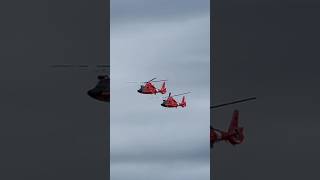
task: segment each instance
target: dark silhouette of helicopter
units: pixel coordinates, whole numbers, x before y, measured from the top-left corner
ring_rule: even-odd
[[[98,78],[98,82],[95,86],[95,87],[87,91],[87,95],[92,98],[103,102],[110,102],[110,77],[106,74],[104,75],[100,75],[96,78]],[[92,66],[86,65],[74,65],[64,64],[62,65],[53,65],[50,67],[55,68],[76,68],[80,70],[90,70],[88,69]],[[97,65],[93,67],[96,72],[99,71],[106,71],[107,68],[111,68],[110,67],[109,65]]]
[[[93,98],[100,101],[106,102],[110,102],[110,79],[108,75],[100,75],[99,74],[98,79],[99,80],[96,86],[87,92],[88,95]]]
[[[244,129],[243,127],[239,127],[239,112],[238,110],[234,110],[231,122],[227,131],[223,131],[212,127],[211,125],[210,128],[210,147],[212,148],[214,144],[221,141],[225,141],[228,142],[233,145],[241,144],[244,140],[245,136],[244,135]],[[231,102],[213,106],[209,107],[211,108],[217,108],[233,104],[244,102],[257,99],[255,98],[257,97],[251,97],[253,98],[249,98]]]

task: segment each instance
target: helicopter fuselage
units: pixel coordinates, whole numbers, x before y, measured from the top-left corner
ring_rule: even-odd
[[[172,97],[168,97],[165,101],[164,99],[161,105],[161,106],[169,108],[177,108],[179,105],[176,100]]]
[[[99,81],[95,87],[87,92],[87,94],[92,98],[101,101],[106,102],[110,102],[110,79],[108,78],[102,78],[102,76],[100,76],[98,77]]]
[[[154,85],[152,83],[148,82],[144,85],[142,85],[139,87],[141,88],[136,91],[140,93],[143,94],[156,94],[158,92]]]

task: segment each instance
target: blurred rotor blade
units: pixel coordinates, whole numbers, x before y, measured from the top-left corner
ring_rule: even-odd
[[[258,99],[255,97],[250,97],[252,98],[248,98],[244,99],[231,102],[217,105],[211,106],[209,107],[212,108],[218,108],[224,106],[230,105],[238,103],[240,103],[248,101]]]
[[[51,67],[56,68],[87,68],[90,66],[88,65],[79,65],[65,64],[61,64],[59,65],[51,65]]]
[[[133,82],[131,81],[127,83],[142,83],[155,82],[159,82],[168,81],[166,80],[161,80],[153,81],[157,78],[154,78],[148,81],[142,82]]]
[[[168,98],[169,96],[172,97],[179,96],[191,93],[192,92],[188,92],[184,93],[178,94],[171,96],[171,93],[168,94],[170,95],[162,98]]]
[[[152,81],[156,79],[157,78],[154,78],[146,82],[143,83],[147,83]]]
[[[51,65],[50,67],[55,68],[87,68],[91,67],[94,68],[92,67],[99,68],[110,68],[110,66],[108,65],[103,65],[101,64],[93,66],[82,64],[75,65],[73,64],[59,64],[55,65]]]
[[[49,67],[54,68],[58,68],[56,69],[63,68],[69,68],[81,70],[90,70],[96,72],[106,72],[110,67],[109,65],[105,65],[101,64],[92,66],[83,64],[76,64],[78,65],[72,64],[58,64],[56,65],[52,65]]]
[[[154,82],[163,82],[168,80],[158,80],[156,81],[151,81]]]
[[[98,72],[107,72],[107,70],[105,69],[96,69],[93,71]]]
[[[172,97],[179,96],[191,93],[192,92],[187,92],[185,93],[177,94],[170,97]]]
[[[96,65],[97,68],[110,68],[110,65]]]

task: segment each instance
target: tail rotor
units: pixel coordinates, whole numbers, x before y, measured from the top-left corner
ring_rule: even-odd
[[[162,93],[160,94],[165,94],[167,91],[165,81],[164,81],[160,89],[158,89],[158,92]]]
[[[241,144],[244,140],[244,129],[243,127],[239,127],[239,111],[237,110],[236,109],[233,113],[232,120],[229,126],[228,133],[229,138],[228,139],[229,142],[234,145],[239,144]]]
[[[186,103],[185,96],[183,96],[181,103],[178,105],[184,108],[184,106],[185,108],[187,104]]]

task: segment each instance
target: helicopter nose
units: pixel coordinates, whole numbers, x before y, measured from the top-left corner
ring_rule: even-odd
[[[90,96],[92,96],[92,91],[90,90],[86,92],[88,93],[87,94]]]
[[[94,97],[95,95],[94,91],[93,90],[89,90],[87,93],[90,97]]]

